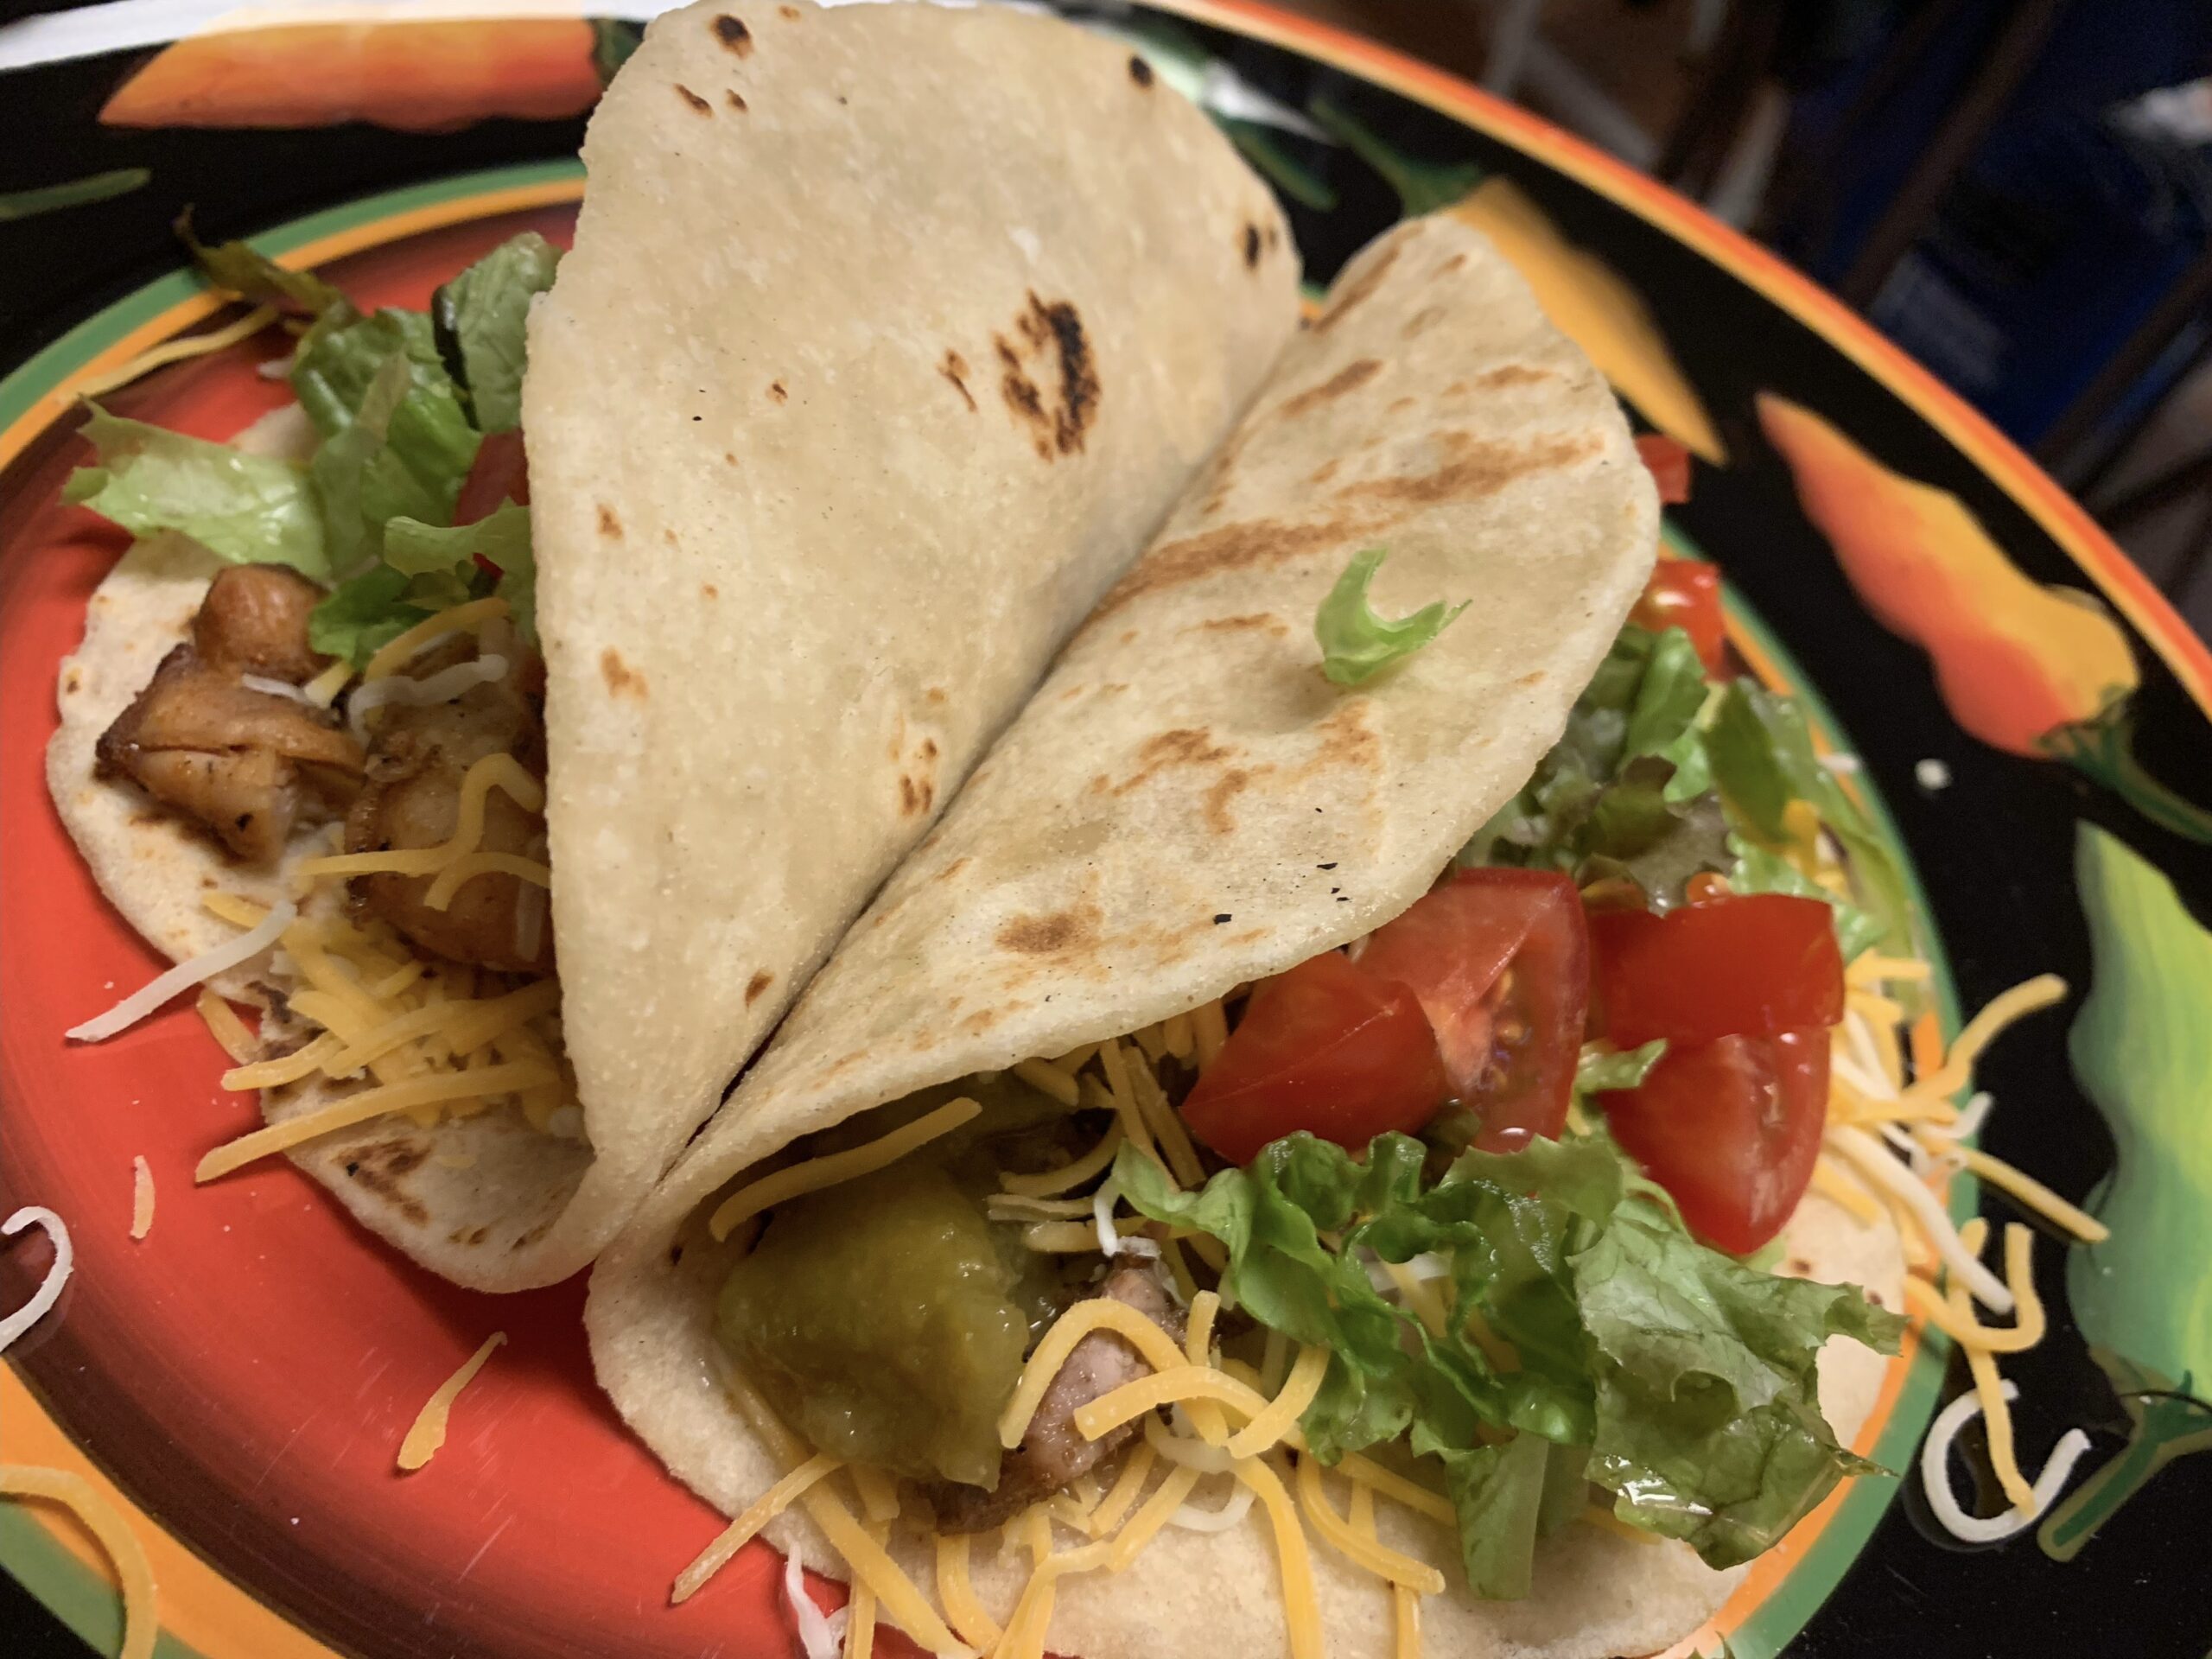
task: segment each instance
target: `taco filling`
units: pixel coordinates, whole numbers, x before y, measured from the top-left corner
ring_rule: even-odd
[[[72,478],[67,495],[148,539],[132,558],[181,585],[194,566],[212,570],[186,633],[93,744],[92,777],[140,790],[154,809],[219,849],[223,872],[198,897],[210,916],[238,928],[276,927],[272,949],[242,965],[224,964],[222,946],[199,959],[225,988],[264,1009],[257,1055],[225,1077],[231,1089],[346,1089],[337,1098],[271,1112],[279,1121],[203,1160],[202,1179],[338,1128],[404,1109],[420,1125],[499,1108],[539,1133],[580,1142],[582,1118],[562,1054],[544,809],[543,665],[536,646],[518,389],[527,304],[554,279],[557,251],[532,232],[499,246],[439,290],[429,311],[362,311],[327,283],[276,267],[243,244],[194,248],[210,279],[241,297],[283,302],[301,335],[286,371],[299,405],[231,447],[93,412],[86,429],[96,461]]]
[[[1232,1476],[1229,1509],[1287,1502],[1395,1585],[1440,1592],[1435,1568],[1354,1534],[1318,1483],[1323,1469],[1402,1498],[1455,1529],[1467,1588],[1482,1598],[1528,1596],[1537,1539],[1580,1522],[1683,1540],[1719,1568],[1759,1554],[1863,1462],[1839,1444],[1818,1403],[1815,1356],[1832,1336],[1893,1351],[1902,1321],[1853,1289],[1779,1274],[1776,1241],[1809,1185],[1829,1106],[1828,1056],[1846,1013],[1847,964],[1904,918],[1861,907],[1851,885],[1885,894],[1895,874],[1846,864],[1848,801],[1789,792],[1777,815],[1802,828],[1796,845],[1773,842],[1736,801],[1777,780],[1790,736],[1739,745],[1738,728],[1802,735],[1796,710],[1698,652],[1688,629],[1628,625],[1537,773],[1411,908],[1361,939],[1135,1031],[929,1090],[804,1139],[719,1200],[706,1230],[744,1247],[718,1290],[715,1336],[756,1402],[821,1455],[904,1482],[940,1536],[1001,1527],[1037,1507],[1094,1531],[1121,1518],[1155,1459],[1183,1496],[1154,1518],[1207,1523],[1185,1498],[1201,1476]]]

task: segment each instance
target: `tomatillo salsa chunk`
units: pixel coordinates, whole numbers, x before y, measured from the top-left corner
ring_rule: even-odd
[[[1018,1300],[1017,1274],[977,1205],[942,1168],[911,1158],[861,1179],[779,1206],[753,1249],[733,1268],[719,1299],[716,1332],[734,1360],[760,1385],[779,1413],[820,1451],[923,1479],[939,1478],[987,1487],[995,1485],[1001,1457],[995,1421],[1020,1372],[1030,1337],[1030,1317]]]

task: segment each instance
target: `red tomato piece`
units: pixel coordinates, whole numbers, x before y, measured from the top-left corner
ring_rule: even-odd
[[[460,492],[453,519],[456,525],[472,524],[491,515],[499,506],[511,499],[526,506],[530,499],[525,448],[523,432],[518,429],[486,435],[482,441],[471,469]]]
[[[1777,1234],[1802,1197],[1819,1154],[1826,1117],[1829,1047],[1826,1030],[1806,1030],[1758,1036],[1732,1035],[1708,1043],[1669,1049],[1637,1089],[1600,1096],[1611,1129],[1622,1146],[1675,1199],[1692,1233],[1714,1247],[1738,1255],[1755,1251]]]
[[[1689,450],[1677,440],[1657,433],[1637,435],[1634,441],[1640,456],[1656,485],[1661,501],[1665,505],[1679,505],[1690,499],[1692,460]]]
[[[1634,623],[1655,632],[1678,626],[1686,631],[1708,676],[1726,674],[1726,632],[1719,573],[1713,565],[1688,559],[1661,558],[1630,617]]]
[[[1226,1046],[1184,1102],[1182,1113],[1192,1134],[1221,1155],[1242,1166],[1271,1141],[1300,1129],[1356,1150],[1384,1131],[1414,1132],[1425,1125],[1449,1094],[1449,1083],[1418,998],[1404,985],[1381,983],[1331,950],[1269,980],[1256,990]]]
[[[1662,1037],[1672,1044],[1703,1043],[1737,1034],[1771,1035],[1787,1030],[1825,1028],[1841,1020],[1845,1003],[1843,966],[1828,906],[1818,900],[1776,893],[1727,897],[1677,909],[1662,917],[1639,909],[1593,912],[1588,922],[1596,967],[1596,992],[1605,1033],[1616,1047],[1628,1049]]]
[[[1535,1135],[1555,1138],[1565,1122],[1587,1010],[1590,950],[1582,903],[1572,879],[1557,872],[1497,868],[1461,869],[1358,946],[1354,965],[1376,980],[1411,988],[1434,1031],[1454,1097],[1478,1115],[1483,1126],[1475,1143],[1486,1150],[1509,1150]]]

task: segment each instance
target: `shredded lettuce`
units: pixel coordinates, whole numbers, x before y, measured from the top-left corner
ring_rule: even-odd
[[[1570,715],[1566,731],[1521,791],[1485,824],[1459,856],[1461,865],[1497,864],[1561,869],[1585,884],[1611,875],[1635,880],[1656,910],[1678,903],[1692,874],[1726,868],[1726,823],[1713,798],[1700,719],[1710,696],[1694,647],[1681,628],[1655,633],[1632,625],[1624,628]]]
[[[1151,1218],[1211,1233],[1228,1249],[1223,1295],[1268,1328],[1332,1351],[1323,1388],[1300,1423],[1309,1448],[1325,1461],[1406,1433],[1415,1454],[1439,1458],[1459,1518],[1463,1561],[1476,1593],[1502,1599],[1527,1594],[1534,1538],[1576,1509],[1584,1478],[1609,1493],[1622,1520],[1689,1541],[1713,1566],[1735,1565],[1767,1548],[1845,1475],[1871,1467],[1838,1446],[1818,1410],[1815,1358],[1823,1341],[1839,1332],[1892,1352],[1903,1324],[1851,1289],[1770,1277],[1695,1243],[1603,1134],[1537,1141],[1510,1155],[1468,1152],[1433,1184],[1423,1174],[1423,1145],[1401,1135],[1378,1136],[1363,1159],[1301,1133],[1272,1143],[1247,1168],[1223,1171],[1198,1192],[1176,1192],[1153,1161],[1125,1147],[1115,1173],[1129,1204]],[[1368,1250],[1392,1263],[1433,1254],[1448,1262],[1449,1321],[1433,1333],[1374,1289],[1363,1264]],[[1475,1323],[1514,1350],[1517,1369],[1500,1369],[1469,1332]]]
[[[181,532],[229,563],[281,563],[319,581],[332,574],[321,521],[308,472],[289,461],[261,456],[109,413],[90,404],[82,435],[93,447],[97,464],[74,471],[65,486],[64,500],[90,508],[139,536],[166,531]]]
[[[342,658],[358,669],[375,652],[432,613],[404,601],[410,577],[388,565],[379,564],[340,584],[310,613],[308,630],[309,645],[319,653]]]
[[[189,208],[176,220],[174,227],[210,285],[249,301],[287,306],[315,317],[336,309],[356,315],[345,293],[312,272],[286,269],[240,239],[210,246],[201,243],[194,232]]]
[[[409,518],[394,519],[385,527],[385,563],[410,576],[407,599],[439,608],[480,596],[486,584],[480,558],[499,573],[490,591],[508,600],[512,616],[527,638],[534,635],[534,566],[528,508],[507,502],[483,519],[465,526],[435,527]]]
[[[1314,631],[1323,652],[1323,673],[1332,683],[1359,685],[1428,644],[1467,607],[1467,601],[1450,608],[1438,600],[1399,620],[1387,620],[1377,615],[1369,602],[1369,588],[1387,555],[1379,547],[1356,554],[1318,610]]]
[[[1886,941],[1894,949],[1909,950],[1911,940],[1910,906],[1901,868],[1868,818],[1834,775],[1818,762],[1802,711],[1789,701],[1739,679],[1720,697],[1705,738],[1714,780],[1731,812],[1756,839],[1770,845],[1788,842],[1793,830],[1786,817],[1793,801],[1806,801],[1843,849],[1866,918],[1857,933],[1860,949]],[[1759,868],[1771,879],[1770,866]]]
[[[514,429],[520,423],[520,395],[525,355],[525,326],[532,298],[551,286],[561,251],[536,232],[524,232],[499,245],[435,292],[429,313],[436,341],[448,368],[466,397],[478,431],[486,435]]]
[[[1667,1050],[1666,1039],[1658,1038],[1628,1051],[1616,1051],[1599,1044],[1586,1044],[1580,1052],[1573,1087],[1575,1094],[1583,1095],[1630,1090],[1640,1086]]]

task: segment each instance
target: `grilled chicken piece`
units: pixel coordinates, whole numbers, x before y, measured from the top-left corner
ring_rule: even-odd
[[[229,567],[218,575],[194,619],[191,640],[171,650],[143,691],[101,736],[96,747],[95,775],[130,777],[162,803],[202,823],[241,859],[267,865],[282,854],[295,828],[344,812],[359,785],[365,763],[359,747],[330,714],[295,698],[247,687],[241,677],[249,673],[298,685],[327,665],[307,645],[307,615],[321,595],[312,583],[281,566]]]
[[[476,686],[453,701],[421,705],[387,702],[379,709],[367,760],[367,782],[346,820],[347,852],[430,848],[448,841],[458,829],[460,790],[470,767],[488,755],[507,752],[536,777],[545,773],[545,745],[537,699],[543,668],[511,629],[494,623],[482,632],[480,650],[503,657],[512,666],[502,679]],[[461,887],[442,912],[424,903],[432,879],[386,874],[356,877],[351,885],[356,903],[429,952],[452,960],[508,973],[546,975],[554,969],[553,940],[543,889],[507,874],[477,874]],[[496,787],[488,793],[480,849],[544,860],[545,822]],[[420,680],[477,657],[479,643],[461,637],[417,659],[406,671]]]
[[[193,644],[200,659],[213,666],[302,684],[329,666],[332,658],[315,654],[308,644],[308,615],[324,595],[315,585],[285,566],[259,564],[227,567],[214,580],[193,624]]]
[[[1151,1367],[1122,1338],[1096,1331],[1077,1344],[1044,1394],[1021,1445],[1004,1455],[995,1490],[948,1482],[933,1483],[926,1491],[942,1531],[974,1533],[997,1526],[1076,1480],[1139,1432],[1137,1423],[1126,1424],[1094,1440],[1084,1438],[1073,1421],[1079,1408],[1149,1372]],[[1123,1301],[1158,1325],[1179,1343],[1184,1338],[1184,1319],[1155,1269],[1147,1266],[1113,1269],[1096,1294]]]

